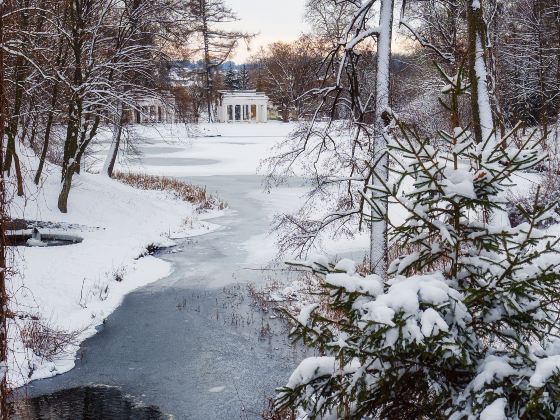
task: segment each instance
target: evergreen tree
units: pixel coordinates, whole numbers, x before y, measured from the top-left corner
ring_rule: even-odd
[[[245,90],[249,89],[250,85],[250,77],[249,72],[245,64],[241,67],[241,68],[238,79],[239,79],[239,87],[241,90]]]
[[[224,84],[227,90],[239,90],[239,84],[240,86],[238,72],[234,69],[233,64],[230,63],[226,72],[224,79]]]
[[[540,141],[529,135],[519,148],[504,147],[516,129],[498,141],[488,140],[477,143],[473,133],[460,127],[459,98],[469,88],[460,69],[457,75],[449,76],[441,71],[446,80],[444,105],[455,128],[452,132],[441,131],[437,139],[421,138],[416,131],[393,119],[394,135],[388,138],[387,153],[392,163],[389,180],[381,179],[373,186],[375,195],[406,209],[408,216],[405,224],[391,224],[382,205],[371,201],[366,190],[364,196],[373,210],[373,218],[389,223],[392,243],[401,253],[390,265],[387,280],[378,275],[360,276],[351,262],[344,260],[335,265],[322,261],[302,264],[323,275],[328,305],[315,304],[305,307],[295,321],[293,336],[318,349],[327,356],[308,358],[300,364],[278,396],[277,405],[302,410],[310,417],[404,419],[448,418],[455,419],[549,419],[560,417],[560,345],[557,328],[560,283],[558,249],[559,238],[549,236],[539,228],[542,221],[550,217],[555,204],[540,207],[538,189],[532,206],[519,209],[526,221],[513,228],[492,215],[507,208],[502,193],[513,184],[515,173],[528,171],[546,158],[540,152]]]

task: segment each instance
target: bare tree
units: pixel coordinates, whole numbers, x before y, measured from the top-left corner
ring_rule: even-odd
[[[193,22],[192,29],[194,33],[198,34],[200,46],[194,49],[194,53],[201,53],[203,58],[203,70],[205,86],[206,102],[209,123],[213,121],[214,82],[214,74],[217,68],[225,62],[231,55],[240,41],[243,40],[247,41],[253,36],[245,32],[228,30],[221,28],[221,24],[237,21],[237,18],[234,12],[226,6],[223,0],[191,0],[190,5]]]
[[[297,162],[305,161],[304,165],[311,173],[314,184],[308,203],[312,205],[313,200],[325,200],[330,204],[318,220],[315,215],[310,219],[311,212],[303,210],[296,216],[291,215],[285,216],[282,222],[295,232],[284,240],[283,246],[296,246],[303,250],[308,249],[319,237],[321,233],[330,228],[339,234],[348,233],[362,226],[364,219],[371,222],[370,255],[371,268],[382,277],[386,277],[387,253],[386,220],[372,220],[368,206],[384,209],[382,213],[387,217],[387,204],[384,200],[367,190],[366,185],[387,179],[387,162],[385,146],[391,120],[390,96],[391,42],[392,35],[394,2],[390,0],[357,2],[350,1],[336,2],[338,6],[345,3],[350,17],[340,38],[330,42],[333,47],[323,59],[321,86],[307,93],[318,98],[320,103],[310,119],[290,141],[289,150],[281,153],[270,161],[273,173],[289,173]],[[368,61],[367,57],[374,57],[373,61]],[[328,122],[322,122],[327,114]],[[337,116],[343,116],[344,120],[338,120]]]
[[[46,118],[43,132],[43,136],[41,150],[39,157],[39,164],[36,171],[34,179],[34,184],[39,185],[46,160],[49,147],[54,122],[57,115],[61,115],[58,106],[63,87],[61,86],[64,72],[64,65],[70,52],[62,31],[66,25],[67,13],[68,9],[64,3],[56,3],[52,5],[53,11],[51,17],[56,23],[52,25],[50,33],[46,30],[45,33],[51,35],[47,39],[52,48],[36,48],[36,54],[41,56],[37,58],[38,62],[44,63],[44,71],[51,74],[44,90],[45,97],[51,97],[45,110]]]
[[[8,340],[7,330],[8,326],[8,313],[9,303],[6,284],[6,272],[7,268],[6,259],[6,252],[5,233],[7,216],[5,204],[6,200],[6,188],[3,161],[4,163],[4,145],[5,127],[6,97],[4,88],[5,84],[5,76],[4,62],[5,58],[4,47],[4,14],[6,10],[6,2],[0,2],[0,419],[8,419],[8,409],[7,404],[9,391],[7,382]]]
[[[120,128],[122,124],[124,106],[133,107],[139,94],[158,97],[159,93],[155,80],[159,72],[156,64],[159,51],[153,39],[153,34],[145,29],[144,13],[149,12],[149,16],[154,17],[153,12],[158,9],[153,7],[154,2],[140,1],[123,2],[112,0],[73,0],[68,11],[68,27],[65,31],[71,34],[67,38],[72,54],[70,76],[65,81],[70,92],[67,115],[67,127],[62,168],[62,189],[59,196],[58,207],[63,212],[67,212],[67,202],[73,175],[79,171],[82,158],[103,122],[113,123],[116,128],[108,168],[113,167],[120,140]]]
[[[350,2],[342,2],[319,0],[307,0],[305,18],[307,22],[311,25],[314,35],[320,39],[328,43],[331,48],[335,48],[338,40],[342,38],[349,22],[353,16],[354,12],[353,4]]]
[[[522,120],[525,125],[541,124],[544,132],[548,131],[549,120],[557,116],[560,108],[560,3],[556,0],[521,0],[514,3],[507,3],[501,7],[502,18],[499,27],[494,29],[496,41],[496,54],[499,60],[498,67],[501,78],[504,82],[501,87],[502,102],[512,124]]]
[[[317,71],[321,63],[323,53],[315,40],[308,36],[302,36],[295,42],[275,42],[262,49],[253,59],[253,63],[256,69],[256,77],[259,81],[259,88],[266,92],[280,112],[283,121],[288,122],[291,116],[297,119],[303,116],[309,109],[305,106],[310,98],[303,95],[320,84]]]
[[[157,17],[161,12],[164,16],[166,11],[161,2],[140,0],[124,0],[116,17],[119,25],[115,25],[114,42],[114,51],[120,51],[123,58],[119,59],[127,63],[122,69],[115,67],[116,74],[112,74],[111,78],[120,81],[119,91],[113,101],[115,110],[112,123],[113,127],[113,136],[110,149],[102,171],[111,177],[113,172],[121,142],[127,107],[131,109],[134,105],[126,102],[132,99],[128,93],[130,89],[137,92],[133,93],[139,95],[143,85],[146,87],[146,95],[156,95],[153,91],[154,81],[144,78],[144,84],[139,83],[136,79],[141,74],[157,73],[157,68],[152,64],[162,58],[159,50],[156,46],[156,32],[158,28],[155,24]]]
[[[375,108],[375,136],[372,153],[375,158],[375,165],[373,169],[373,193],[370,203],[384,210],[380,213],[385,215],[384,220],[373,220],[371,228],[370,249],[370,261],[375,273],[382,278],[386,278],[388,263],[387,232],[388,202],[376,194],[376,188],[382,188],[388,181],[389,156],[386,152],[387,144],[386,129],[392,118],[392,113],[389,107],[391,47],[394,5],[394,0],[381,0],[379,24],[377,35],[377,66]]]
[[[29,44],[29,37],[31,22],[29,10],[31,5],[30,0],[13,0],[7,16],[2,16],[2,20],[8,18],[11,23],[10,28],[10,35],[5,44],[11,53],[9,57],[11,62],[9,74],[12,90],[9,94],[13,99],[6,121],[6,132],[7,140],[4,165],[4,169],[9,175],[13,166],[17,182],[17,192],[18,196],[23,196],[23,179],[20,160],[16,147],[16,143],[25,109],[25,91],[28,78],[31,71],[30,63],[24,46]]]

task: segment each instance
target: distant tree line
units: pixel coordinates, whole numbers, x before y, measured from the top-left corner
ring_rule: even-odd
[[[510,126],[520,121],[526,126],[541,126],[545,131],[556,121],[560,108],[560,3],[556,0],[531,0],[505,1],[492,0],[484,2],[487,25],[485,32],[490,53],[490,77],[495,83],[492,90],[493,109],[500,124]],[[433,115],[434,109],[427,109],[421,103],[434,92],[434,86],[441,84],[434,60],[448,69],[461,65],[467,47],[463,36],[466,32],[466,2],[447,0],[410,1],[406,2],[404,19],[395,22],[401,40],[409,39],[402,48],[396,49],[392,58],[391,87],[390,101],[393,108],[411,117],[411,121],[424,129],[434,124]],[[251,77],[254,86],[268,94],[284,120],[305,118],[315,108],[314,97],[305,93],[330,83],[336,74],[324,71],[327,64],[338,58],[331,55],[333,45],[341,36],[351,16],[351,8],[348,2],[337,2],[326,0],[308,0],[306,16],[313,30],[293,42],[275,42],[262,49],[251,57]],[[363,42],[357,50],[355,81],[347,81],[361,87],[358,96],[364,100],[374,92],[376,45],[372,42]],[[348,117],[348,108],[341,104],[331,110],[335,119]],[[467,105],[462,111],[470,112]],[[431,102],[435,109],[437,101]],[[373,115],[373,107],[368,114]]]

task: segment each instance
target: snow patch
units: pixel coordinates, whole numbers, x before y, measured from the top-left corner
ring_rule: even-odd
[[[333,375],[336,369],[336,362],[334,357],[321,356],[323,357],[311,357],[303,360],[294,371],[290,377],[286,386],[293,389],[298,386],[306,384],[320,377]]]
[[[543,387],[548,380],[555,374],[560,373],[560,355],[554,355],[537,361],[534,374],[530,377],[530,386],[537,388]]]

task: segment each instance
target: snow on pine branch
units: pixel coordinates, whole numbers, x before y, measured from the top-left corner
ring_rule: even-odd
[[[310,417],[332,415],[362,418],[422,417],[424,412],[437,413],[450,419],[477,418],[507,419],[555,417],[560,416],[560,336],[558,329],[560,291],[560,238],[538,227],[559,202],[539,206],[539,189],[535,194],[533,207],[520,208],[525,221],[512,228],[509,224],[496,224],[492,215],[507,208],[502,194],[514,185],[515,177],[541,163],[540,141],[530,137],[515,147],[504,147],[512,133],[478,144],[468,129],[456,127],[450,132],[440,131],[437,139],[423,138],[413,129],[397,121],[398,130],[388,142],[387,153],[393,162],[389,179],[369,186],[375,196],[402,206],[409,212],[403,223],[391,225],[391,238],[398,251],[389,268],[387,277],[357,274],[354,264],[346,260],[333,264],[323,258],[319,264],[312,259],[298,264],[312,270],[323,279],[323,304],[306,306],[294,320],[293,337],[321,350],[327,359],[303,361],[301,369],[280,392],[277,402],[279,407],[296,407]],[[445,94],[456,95],[465,90],[459,78],[450,78],[452,86]],[[387,218],[382,208],[364,194],[366,202],[372,206],[374,218]]]

